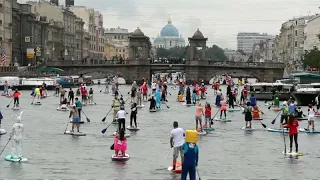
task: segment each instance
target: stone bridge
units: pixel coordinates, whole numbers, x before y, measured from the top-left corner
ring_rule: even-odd
[[[127,83],[134,81],[140,80],[144,77],[151,79],[152,72],[186,72],[186,81],[197,81],[204,80],[208,82],[212,77],[226,73],[236,76],[253,76],[260,80],[265,80],[268,82],[272,82],[283,77],[284,67],[283,63],[252,63],[234,62],[214,63],[211,61],[190,61],[185,64],[160,64],[150,63],[150,61],[135,60],[120,64],[113,64],[110,62],[106,61],[88,65],[84,64],[67,61],[66,62],[60,61],[52,62],[48,62],[47,66],[55,67],[65,70],[61,75],[90,75],[96,78],[103,78],[109,75],[119,75],[126,79]]]

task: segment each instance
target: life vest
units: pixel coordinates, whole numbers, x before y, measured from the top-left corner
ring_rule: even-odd
[[[289,108],[287,107],[286,106],[283,110],[283,114],[286,114],[284,115],[289,114]]]

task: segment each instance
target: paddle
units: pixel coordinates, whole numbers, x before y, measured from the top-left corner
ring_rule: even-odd
[[[210,121],[211,125],[213,125],[213,121],[216,116],[220,111],[218,110],[214,116],[215,117],[211,118],[211,123]]]
[[[10,102],[6,107],[8,108],[11,104],[13,100],[13,97]]]
[[[10,137],[8,141],[6,144],[0,154],[0,157],[1,155],[6,148],[9,143],[11,139]]]
[[[264,128],[268,127],[263,123],[262,123],[260,119],[259,121]]]
[[[279,115],[280,115],[281,111],[280,111],[275,118],[275,119],[272,120],[271,124],[274,124]]]
[[[199,180],[201,180],[201,179],[198,168],[197,166],[196,169]]]
[[[165,103],[164,104],[169,110],[170,107]]]
[[[286,154],[286,145],[285,134],[284,129],[283,127],[283,131],[284,145],[284,154]]]
[[[105,133],[112,123],[112,121],[106,128],[101,131],[102,135],[103,134]]]
[[[70,118],[69,118],[65,129],[64,133],[65,135],[68,127],[69,121],[70,123]]]
[[[87,122],[92,122],[90,120],[87,116],[83,110],[82,109],[82,113],[85,115]]]
[[[102,122],[105,122],[106,118],[109,114],[113,108],[111,108],[104,118],[103,117]],[[127,102],[130,97],[129,97],[124,101]]]

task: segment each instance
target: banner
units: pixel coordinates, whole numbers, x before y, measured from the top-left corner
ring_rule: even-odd
[[[33,59],[34,55],[34,49],[32,48],[27,48],[27,50],[26,54],[28,59]]]

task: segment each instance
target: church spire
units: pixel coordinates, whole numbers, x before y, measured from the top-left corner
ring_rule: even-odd
[[[172,22],[170,14],[169,15],[168,24],[171,24]]]

